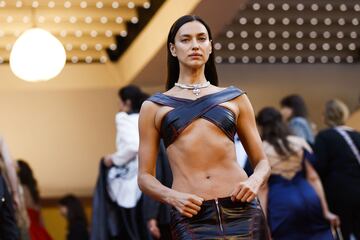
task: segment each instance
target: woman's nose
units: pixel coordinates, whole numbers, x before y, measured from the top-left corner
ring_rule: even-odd
[[[192,49],[199,49],[199,44],[197,40],[195,38],[192,42]]]

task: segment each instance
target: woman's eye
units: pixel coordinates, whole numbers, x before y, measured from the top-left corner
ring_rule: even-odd
[[[181,42],[188,42],[190,40],[186,39],[182,39]]]
[[[199,40],[202,41],[206,41],[206,38],[204,37],[200,37]]]

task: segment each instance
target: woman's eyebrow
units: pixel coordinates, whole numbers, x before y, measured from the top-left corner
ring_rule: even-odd
[[[191,34],[181,34],[180,37],[190,37],[193,35]],[[196,36],[205,35],[207,34],[204,32],[199,32],[201,33],[197,33]]]

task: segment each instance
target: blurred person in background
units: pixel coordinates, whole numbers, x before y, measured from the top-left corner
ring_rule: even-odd
[[[67,231],[66,240],[89,240],[88,223],[83,205],[77,197],[71,194],[62,197],[59,201],[59,210],[61,214],[67,221]]]
[[[52,239],[46,230],[43,221],[41,214],[40,200],[40,196],[37,183],[32,170],[28,163],[22,160],[17,160],[18,170],[18,174],[24,193],[25,204],[30,221],[30,226],[29,230],[30,234],[30,239],[35,240],[50,240]]]
[[[342,234],[345,240],[350,239],[351,232],[358,239],[360,239],[360,156],[359,152],[360,146],[360,133],[357,131],[345,125],[349,114],[349,109],[341,100],[330,100],[325,104],[324,121],[328,128],[319,132],[316,137],[314,150],[317,158],[315,166],[322,180],[330,209],[340,217]]]
[[[3,189],[5,196],[10,197],[10,199],[5,198],[3,199],[8,203],[2,206],[7,209],[9,215],[13,210],[14,216],[15,214],[16,223],[20,231],[20,240],[30,240],[29,229],[29,220],[26,209],[24,201],[23,190],[19,182],[18,177],[16,173],[16,163],[12,159],[7,145],[2,137],[0,137],[0,173],[4,181],[6,188]],[[10,196],[7,196],[6,192],[9,192]]]
[[[13,206],[12,199],[7,186],[3,177],[1,173],[0,174],[0,239],[5,240],[11,240],[18,239],[19,237],[19,230],[17,226],[15,216],[15,212]]]
[[[306,105],[302,97],[298,95],[290,95],[283,98],[280,102],[281,108],[281,112],[283,119],[287,122],[290,129],[292,133],[306,140],[311,146],[314,142],[314,136],[313,132],[312,125],[308,118],[308,113]]]
[[[139,113],[142,103],[149,97],[140,88],[134,85],[129,85],[120,89],[118,92],[120,106],[119,111],[116,115],[116,152],[105,156],[104,159],[104,164],[109,168],[107,180],[108,184],[108,192],[110,197],[118,206],[116,211],[119,229],[119,233],[116,237],[121,239],[138,240],[148,239],[149,237],[143,213],[142,198],[142,194],[139,188],[137,180],[138,168],[138,159],[139,137],[138,123]]]
[[[290,131],[282,119],[281,113],[274,108],[268,107],[262,109],[257,116],[257,122],[263,142],[264,150],[270,162],[271,168],[271,175],[267,184],[263,186],[260,192],[259,197],[267,216],[273,239],[279,240],[283,239],[294,240],[329,240],[333,239],[330,223],[333,227],[337,227],[340,223],[338,217],[330,212],[327,204],[320,179],[309,161],[313,156],[311,148],[304,139],[299,137],[290,135]]]

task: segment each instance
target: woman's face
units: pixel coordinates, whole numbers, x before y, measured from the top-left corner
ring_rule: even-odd
[[[123,101],[120,97],[119,102],[119,111],[122,112],[129,112],[131,109],[131,101],[129,100]]]
[[[60,213],[63,217],[67,218],[68,212],[67,208],[64,206],[60,205],[59,208]]]
[[[198,21],[193,21],[186,23],[180,27],[175,37],[174,44],[170,43],[170,50],[173,56],[178,58],[179,62],[184,65],[193,68],[198,68],[204,65],[207,61],[212,50],[211,41],[210,41],[206,27]]]
[[[293,113],[293,110],[291,108],[287,107],[282,107],[280,111],[284,121],[286,121],[290,120],[291,117]]]

